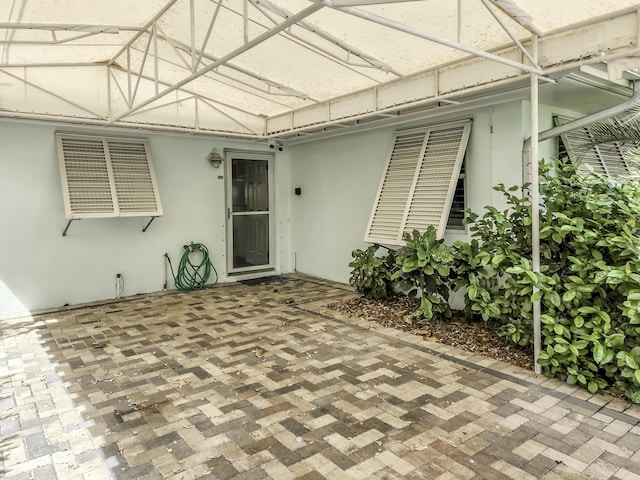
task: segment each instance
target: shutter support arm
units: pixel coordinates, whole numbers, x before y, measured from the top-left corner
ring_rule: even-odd
[[[70,227],[71,223],[75,220],[80,220],[78,219],[69,219],[69,220],[64,229],[62,233],[63,238],[67,235],[67,232]],[[143,234],[144,233],[155,219],[158,216],[152,216],[148,223],[145,226],[142,230]]]
[[[65,237],[70,226],[73,220],[76,220],[74,219],[69,219],[68,223],[67,224],[62,233],[62,236]]]
[[[143,233],[146,232],[146,231],[152,222],[157,218],[156,216],[152,216],[148,223],[146,225],[142,230]]]

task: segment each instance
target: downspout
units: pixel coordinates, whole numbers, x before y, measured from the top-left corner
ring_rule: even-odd
[[[529,145],[530,150],[531,178],[531,212],[532,220],[531,224],[532,234],[532,249],[531,253],[532,261],[532,269],[535,274],[540,272],[539,211],[539,184],[538,173],[539,157],[538,153],[539,139],[539,76],[535,74],[531,74],[531,79],[530,95],[531,99],[530,112],[530,124],[531,133]],[[541,338],[540,322],[535,321],[536,318],[540,319],[541,313],[541,302],[538,300],[532,304],[532,312],[534,320],[533,329],[534,339]],[[536,344],[534,340],[534,367],[536,375],[541,373],[541,368],[536,361],[540,354],[540,341]],[[534,61],[538,63],[538,36],[534,34],[531,40],[531,49]],[[534,296],[538,291],[537,287],[534,283],[533,290]]]
[[[523,183],[526,183],[525,172],[530,171],[531,183],[536,182],[532,187],[531,201],[532,205],[532,257],[533,271],[538,274],[540,270],[539,264],[540,258],[539,218],[538,177],[537,173],[538,161],[538,155],[537,144],[575,129],[584,127],[590,124],[624,112],[633,107],[640,106],[640,80],[633,81],[633,93],[631,97],[622,103],[562,125],[557,126],[531,136],[524,141],[522,153],[522,161]],[[533,314],[534,344],[534,365],[535,373],[541,374],[541,367],[537,362],[541,349],[541,323],[540,318],[541,314],[539,301],[534,303]],[[536,126],[532,125],[532,132],[536,131]],[[532,153],[535,153],[535,158],[532,158]],[[531,145],[535,140],[535,146]]]

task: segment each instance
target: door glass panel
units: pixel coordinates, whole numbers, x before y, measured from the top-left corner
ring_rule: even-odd
[[[229,199],[231,203],[231,244],[232,248],[231,265],[231,271],[238,270],[243,271],[270,265],[270,237],[271,231],[269,178],[268,171],[269,159],[244,159],[240,157],[231,159],[231,195]]]
[[[234,216],[233,225],[233,268],[240,268],[261,265],[265,265],[269,263],[269,214],[252,214],[250,215],[238,215]]]
[[[265,160],[255,160],[233,159],[232,168],[232,192],[233,212],[248,212],[269,211],[268,167],[268,162]]]

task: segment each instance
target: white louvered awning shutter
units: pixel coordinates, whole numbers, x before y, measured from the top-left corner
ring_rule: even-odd
[[[137,216],[144,215],[157,215],[160,210],[157,190],[149,154],[147,142],[128,142],[113,140],[109,140],[108,145],[112,168],[117,199],[121,216],[133,215]]]
[[[570,160],[579,164],[583,170],[587,166],[591,167],[596,173],[615,177],[629,173],[629,167],[624,157],[623,149],[616,143],[598,145],[585,150],[583,146],[591,142],[593,138],[588,126],[574,129],[560,136],[565,147]],[[561,116],[554,116],[554,122],[556,126],[568,123],[573,119]]]
[[[617,177],[628,174],[630,172],[628,163],[627,163],[621,146],[617,142],[612,144],[603,144],[595,147],[600,155],[601,161],[608,176]]]
[[[403,234],[416,229],[423,232],[431,225],[435,227],[440,239],[444,234],[448,216],[470,131],[471,121],[468,121],[398,132],[395,137],[394,145],[383,175],[365,237],[365,241],[393,245],[401,245]]]
[[[66,134],[56,134],[56,138],[62,183],[66,217],[71,219],[126,216],[158,216],[163,215],[149,152],[148,142],[143,139],[116,138]]]
[[[423,232],[431,225],[435,226],[439,238],[443,237],[466,146],[470,123],[440,130],[432,130],[429,134],[426,148],[421,167],[418,173],[413,194],[409,202],[403,233],[409,233],[416,229]]]
[[[103,142],[102,140],[76,137],[62,137],[57,138],[66,214],[67,218],[76,218],[106,216],[114,216],[116,211],[113,199],[109,169]]]
[[[423,128],[422,130],[397,134],[392,151],[383,176],[368,228],[365,241],[387,244],[397,244],[399,240],[399,234],[402,230],[402,224],[406,209],[407,202],[412,188],[416,170],[424,152],[425,132]]]

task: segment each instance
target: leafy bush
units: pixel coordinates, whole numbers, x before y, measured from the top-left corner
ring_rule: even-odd
[[[545,373],[587,387],[592,393],[610,385],[624,392],[632,401],[640,403],[640,273],[640,192],[640,187],[635,180],[615,179],[578,171],[574,164],[555,160],[542,165],[540,193],[543,199],[540,226],[542,264],[540,273],[535,274],[529,261],[531,244],[530,234],[531,208],[526,196],[512,195],[519,187],[506,189],[501,184],[495,189],[504,193],[508,206],[503,212],[488,206],[483,217],[469,213],[470,232],[474,239],[470,244],[460,243],[455,244],[459,273],[470,271],[464,281],[458,281],[456,288],[466,288],[467,309],[478,313],[484,318],[499,318],[502,324],[500,334],[524,346],[532,343],[532,302],[540,299],[543,313],[541,319],[544,348],[539,359]],[[475,262],[484,268],[473,267],[470,261],[472,255],[476,256]],[[534,286],[540,290],[534,294]]]
[[[502,325],[500,332],[515,343],[525,346],[532,342],[532,303],[530,297],[538,278],[531,271],[530,257],[531,253],[531,209],[527,194],[528,185],[506,189],[502,183],[493,188],[505,196],[507,208],[501,212],[494,207],[486,207],[486,213],[481,217],[469,211],[465,222],[470,225],[469,230],[473,238],[471,242],[454,242],[454,251],[456,279],[452,287],[456,290],[465,289],[465,307],[468,315],[479,315],[485,320],[491,318],[500,320]],[[513,194],[520,189],[520,195]]]
[[[397,288],[412,297],[420,296],[420,305],[413,316],[431,319],[437,314],[450,318],[452,314],[448,301],[450,292],[449,283],[450,268],[453,262],[453,256],[450,247],[443,245],[443,240],[438,240],[435,228],[431,226],[422,234],[415,229],[411,234],[404,235],[405,245],[399,249],[397,253],[396,262],[399,268],[392,277],[397,283]]]
[[[388,254],[384,257],[377,256],[378,248],[386,248],[374,243],[365,250],[357,249],[352,252],[353,261],[348,265],[353,268],[348,282],[360,293],[367,298],[372,299],[383,299],[388,297],[392,293],[393,287],[391,276],[395,268],[395,252],[392,250],[388,250]]]
[[[405,246],[383,257],[376,256],[378,245],[353,252],[351,284],[368,298],[384,298],[392,292],[394,281],[399,290],[421,298],[420,308],[413,315],[430,319],[437,315],[448,317],[452,314],[448,302],[450,290],[463,291],[467,316],[499,320],[501,336],[522,346],[531,346],[533,342],[532,314],[534,301],[540,300],[543,348],[538,361],[545,373],[585,387],[593,393],[610,386],[624,392],[631,401],[640,404],[640,183],[635,179],[614,179],[578,170],[574,164],[557,160],[542,162],[540,192],[543,199],[540,217],[541,272],[533,272],[531,261],[531,207],[527,193],[528,186],[507,188],[501,184],[494,189],[503,193],[506,203],[504,211],[487,206],[482,217],[469,211],[466,220],[472,238],[470,242],[457,242],[451,247],[438,240],[434,228],[404,236]]]
[[[547,174],[541,191],[545,196],[545,208],[541,216],[541,254],[546,265],[544,285],[551,285],[546,279],[553,279],[553,295],[542,293],[544,315],[542,332],[545,348],[538,361],[551,375],[563,377],[569,382],[584,385],[593,393],[609,384],[625,392],[626,396],[636,403],[640,403],[640,287],[640,209],[640,187],[636,179],[613,179],[599,175],[578,173],[573,164],[556,162],[552,165],[556,175]]]

